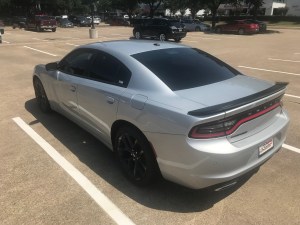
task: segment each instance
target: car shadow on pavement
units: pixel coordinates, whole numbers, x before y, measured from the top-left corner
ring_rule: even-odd
[[[63,116],[55,112],[45,114],[41,112],[36,103],[35,99],[30,99],[25,104],[25,109],[37,119],[28,123],[34,128],[36,124],[40,123],[61,143],[69,150],[83,163],[87,166],[100,177],[119,191],[140,204],[153,209],[183,213],[204,211],[212,207],[218,202],[227,197],[243,185],[253,174],[252,172],[246,176],[236,185],[228,189],[222,191],[216,192],[210,189],[196,190],[189,189],[162,179],[158,182],[147,187],[138,187],[129,182],[123,175],[113,154],[107,147],[90,134]]]

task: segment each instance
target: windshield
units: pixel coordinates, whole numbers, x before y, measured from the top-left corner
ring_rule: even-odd
[[[223,62],[212,56],[200,50],[191,48],[172,48],[168,49],[157,50],[135,54],[131,56],[140,62],[149,69],[169,87],[172,91],[187,89],[219,82],[236,76],[238,72]]]

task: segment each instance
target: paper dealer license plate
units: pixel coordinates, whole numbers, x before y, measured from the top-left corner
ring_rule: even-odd
[[[269,140],[260,146],[259,147],[259,156],[265,153],[274,147],[274,144],[273,139],[271,139]]]

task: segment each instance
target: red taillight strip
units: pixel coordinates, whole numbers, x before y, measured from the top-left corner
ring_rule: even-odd
[[[229,130],[225,132],[227,136],[228,135],[229,135],[233,133],[238,127],[244,123],[256,118],[271,111],[276,108],[280,106],[282,104],[279,102],[275,104],[266,109],[263,110],[257,113],[250,116],[244,118],[240,120]]]
[[[193,129],[190,135],[189,136],[193,138],[205,139],[219,137],[224,136],[226,135],[224,131],[216,133],[200,134],[195,131],[196,130],[198,129]]]

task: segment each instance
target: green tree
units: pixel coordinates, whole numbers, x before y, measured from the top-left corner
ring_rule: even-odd
[[[206,7],[211,11],[212,17],[212,28],[214,28],[216,23],[216,21],[217,11],[220,5],[223,4],[228,3],[235,4],[240,0],[204,0],[205,2]]]
[[[186,1],[186,5],[188,9],[189,8],[191,13],[191,17],[194,19],[196,15],[197,12],[205,7],[205,1],[197,0],[184,0]]]
[[[245,2],[248,6],[248,11],[249,13],[250,9],[253,14],[253,15],[255,19],[260,8],[264,3],[264,0],[246,0]]]
[[[132,16],[137,9],[138,7],[138,0],[112,0],[112,6],[113,8],[122,10],[122,11],[127,13],[130,19],[132,18]]]
[[[155,12],[160,6],[163,2],[163,0],[139,0],[139,3],[143,3],[149,6],[149,11],[150,9],[149,16],[152,17],[153,17],[155,13]]]

